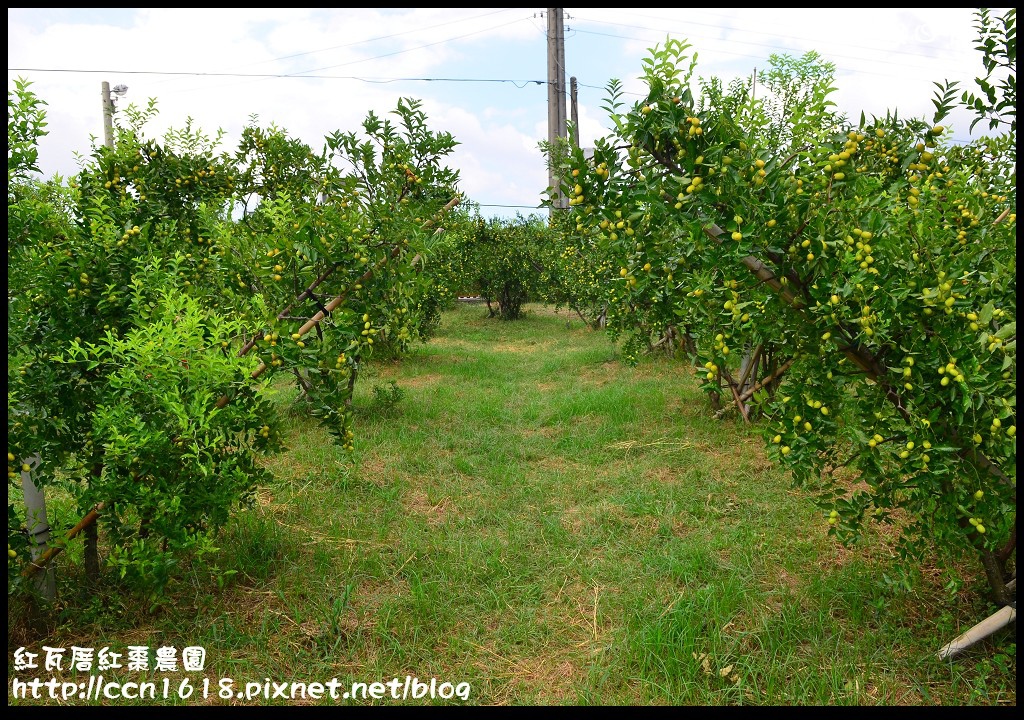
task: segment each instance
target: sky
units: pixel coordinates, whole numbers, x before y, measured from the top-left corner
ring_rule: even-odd
[[[40,141],[40,168],[44,177],[75,174],[80,156],[103,138],[101,82],[129,87],[117,107],[157,100],[158,117],[146,130],[154,138],[188,120],[210,135],[224,129],[223,149],[231,151],[253,115],[261,126],[275,124],[319,151],[332,131],[358,131],[368,111],[386,116],[402,97],[420,100],[431,130],[451,132],[459,144],[446,163],[460,172],[460,189],[486,217],[536,213],[548,180],[539,142],[547,139],[547,8],[8,8],[8,92],[17,78],[26,78],[46,105],[49,134]],[[587,148],[613,127],[603,106],[609,79],[621,80],[629,103],[642,99],[642,59],[669,36],[687,41],[698,55],[697,75],[728,80],[765,68],[771,53],[799,56],[812,49],[836,66],[836,104],[853,119],[897,110],[901,116],[931,118],[935,81],[956,80],[968,88],[982,71],[971,8],[875,8],[785,9],[769,7],[737,9],[563,8],[566,88],[577,77],[580,144]],[[955,142],[968,141],[971,116],[961,110],[948,121]]]

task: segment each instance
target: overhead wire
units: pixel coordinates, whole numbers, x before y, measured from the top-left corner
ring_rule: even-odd
[[[844,72],[861,75],[872,75],[884,77],[892,77],[893,73],[887,73],[864,69],[855,69],[833,64],[836,69]],[[578,28],[574,28],[576,32],[584,34],[647,42],[648,38],[642,38],[585,30]],[[715,52],[740,57],[744,57],[766,62],[770,59],[762,55],[754,55],[747,53],[743,53],[715,48]],[[783,48],[779,48],[761,43],[755,43],[737,40],[729,40],[731,42],[760,45],[777,49],[778,53],[786,54],[787,50]],[[861,58],[853,58],[866,61],[894,65],[900,65],[897,63],[892,63],[882,60],[869,60]],[[950,73],[965,79],[972,76],[961,71],[954,71]],[[920,70],[927,69],[919,66],[902,66]]]
[[[420,27],[410,30],[351,42],[324,48],[292,54],[246,64],[237,67],[244,67],[300,57],[354,46],[371,42],[390,39],[410,34],[466,22],[518,9],[516,8],[505,8],[495,10],[491,12],[424,27]]]
[[[93,70],[74,68],[9,68],[9,71],[32,72],[102,73],[106,74],[203,77],[228,77],[258,80],[292,78],[349,80],[377,84],[401,82],[508,83],[522,89],[529,85],[548,85],[548,80],[519,80],[507,78],[400,77],[396,78],[380,78],[323,74],[317,74],[322,71],[391,57],[475,36],[527,20],[546,38],[548,33],[529,18],[518,19],[441,40],[395,51],[312,69],[283,73],[193,72],[175,71]],[[500,9],[492,12],[417,29],[352,42],[327,48],[302,52],[247,64],[242,67],[295,58],[392,38],[421,31],[495,15],[513,9]],[[642,42],[650,41],[645,38],[582,29],[578,27],[565,27],[569,33],[592,35]],[[573,16],[572,20],[643,30],[663,32],[663,29]],[[715,52],[767,62],[766,57],[719,49]],[[747,40],[729,40],[735,43],[765,47],[784,52],[779,46]],[[891,77],[891,74],[836,67],[845,72]],[[606,91],[608,87],[577,82],[578,87]],[[836,56],[871,62],[889,62],[854,56]],[[515,205],[481,204],[488,207],[530,207]],[[716,27],[712,24],[689,20],[689,24]],[[624,94],[642,97],[642,93],[623,91]],[[917,53],[893,51],[891,52],[926,57]],[[651,16],[640,16],[663,20],[670,19]],[[924,69],[915,65],[903,65],[915,69]]]
[[[504,78],[467,78],[421,77],[380,78],[334,75],[296,75],[288,73],[243,73],[180,71],[149,71],[102,69],[56,68],[8,68],[8,72],[85,73],[119,75],[154,75],[206,77],[228,77],[270,79],[276,78],[313,79],[340,79],[382,84],[407,81],[452,82],[510,83],[522,88],[530,84],[547,84],[547,80],[519,80]]]
[[[466,18],[461,18],[451,21],[386,35],[363,39],[319,49],[307,51],[231,66],[222,72],[227,72],[236,68],[244,68],[326,52],[399,37],[410,34],[466,22],[513,10],[516,8],[504,8]],[[175,90],[171,92],[193,92],[201,88],[191,88],[182,90]],[[215,87],[231,87],[230,83]],[[207,87],[201,89],[216,89]]]
[[[780,34],[787,39],[811,42],[820,42],[820,38],[810,38],[793,34],[790,28],[784,34],[778,33],[771,33],[763,30],[737,27],[723,27],[719,25],[697,21],[688,17],[682,21],[689,25],[708,27],[716,30],[738,32],[759,35],[779,36]],[[850,47],[872,51],[921,57],[934,60],[936,56],[927,54],[851,43],[844,40],[842,44]],[[665,28],[655,28],[633,24],[577,17],[576,19],[588,22],[661,32],[665,32]],[[673,22],[681,22],[680,18],[670,18],[640,15],[637,17],[647,17],[651,19]],[[771,47],[775,46],[751,41],[729,39],[728,42],[733,42]],[[871,58],[830,53],[833,56],[862,60],[875,61]],[[907,66],[919,69],[928,69],[921,66]],[[722,39],[694,35],[705,39]]]
[[[290,75],[303,76],[307,73],[316,72],[359,63],[367,62],[410,52],[426,48],[469,37],[493,30],[502,28],[520,22],[526,18],[521,18],[516,20],[475,31],[454,37],[414,47],[374,56],[309,70],[290,73]]]

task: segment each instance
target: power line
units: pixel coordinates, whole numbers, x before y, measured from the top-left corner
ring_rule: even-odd
[[[510,11],[517,8],[503,8],[491,12],[447,22],[392,34],[365,39],[321,49],[302,52],[247,64],[237,67],[245,67],[264,63],[290,59],[323,52],[350,47],[371,42],[390,39],[410,34],[470,21]]]
[[[325,76],[317,76],[308,74],[339,67],[371,61],[402,54],[469,37],[517,23],[527,18],[520,19],[482,29],[477,31],[427,44],[383,54],[314,69],[285,74],[281,77],[308,77],[325,80]],[[218,87],[229,87],[238,83],[228,83]],[[257,78],[254,82],[258,82],[261,78]]]
[[[8,68],[8,72],[78,73],[89,74],[179,76],[202,77],[226,77],[268,79],[330,79],[351,80],[375,84],[385,84],[397,82],[442,82],[465,83],[510,83],[521,89],[529,85],[548,85],[548,80],[488,78],[407,77],[399,78],[379,78],[352,76],[324,75],[303,75],[259,73],[197,72],[175,71],[147,71],[110,69],[98,70],[71,68]],[[578,82],[578,86],[598,90],[606,90],[606,87]],[[643,93],[624,92],[624,94],[643,96]]]
[[[272,79],[340,79],[382,84],[397,82],[415,81],[432,82],[450,82],[511,83],[521,89],[530,84],[547,85],[547,80],[523,80],[492,78],[450,78],[438,77],[370,78],[354,76],[320,75],[306,75],[259,73],[196,72],[174,71],[144,71],[107,69],[99,70],[64,68],[8,68],[8,72],[92,73],[96,74],[178,76],[207,77],[226,77]]]
[[[247,78],[255,80],[292,77],[316,79],[346,79],[372,83],[386,83],[404,81],[429,81],[478,82],[471,79],[423,78],[399,78],[371,79],[349,76],[311,75],[320,71],[394,56],[470,37],[518,23],[530,18],[519,19],[438,41],[375,56],[359,59],[324,67],[287,73],[252,73],[206,72],[136,71],[59,69],[31,68],[8,68],[8,72],[71,72],[94,73],[113,73],[137,75]],[[479,82],[510,82],[521,89],[530,83],[543,84],[547,82],[528,80],[524,81],[486,79]],[[419,29],[333,47],[329,50],[392,37],[422,30]],[[288,56],[277,60],[315,53],[320,51],[312,51]],[[467,19],[431,26],[437,27],[467,20]],[[483,14],[475,17],[483,17],[503,11]]]
[[[287,74],[165,71],[99,70],[63,68],[8,68],[8,72],[78,73],[86,74],[137,75],[207,77],[229,77],[259,79],[319,79],[350,80],[373,84],[388,84],[398,82],[440,82],[463,83],[508,83],[522,89],[529,85],[548,85],[548,80],[523,80],[496,78],[457,78],[435,77],[374,78],[354,76],[322,75],[297,75]],[[578,82],[577,87],[605,91],[607,87]],[[645,97],[644,93],[623,90],[620,94]],[[735,53],[728,53],[758,59],[763,58]]]
[[[225,70],[227,72],[234,68],[243,68],[291,59],[333,50],[351,47],[377,41],[386,40],[410,34],[470,21],[513,10],[515,8],[506,8],[474,16],[406,31],[364,39],[320,49],[291,54],[270,59],[235,65]],[[183,92],[192,92],[191,88]]]
[[[576,28],[576,32],[581,33],[643,42],[647,42],[648,38],[641,38],[594,31],[589,31]],[[892,78],[892,73],[885,73],[861,69],[853,69],[833,64],[837,70],[853,74],[868,75],[873,75]],[[750,58],[765,62],[769,59],[762,56],[723,50],[716,48],[714,52],[741,57]],[[926,70],[929,68],[892,63],[882,60],[869,60],[875,62],[919,70]],[[746,44],[763,45],[779,52],[785,52],[785,50],[774,46],[751,42]],[[970,77],[968,73],[958,72],[952,73],[964,78]],[[737,40],[731,40],[728,42],[746,42]]]
[[[687,18],[684,22],[688,25],[693,25],[707,27],[718,30],[740,32],[762,35],[773,35],[767,31],[738,27],[724,27],[720,24],[706,23]],[[845,42],[843,44],[854,48],[933,59],[934,55],[887,48],[875,47]],[[665,28],[654,28],[623,23],[604,21],[588,18],[577,18],[584,21],[601,24],[616,25],[620,27],[627,27],[661,32],[665,32]],[[809,42],[816,42],[820,39],[793,35],[787,31],[785,35],[785,39],[803,40]],[[672,22],[680,22],[680,18],[668,18],[664,17],[640,15],[639,17],[645,17],[656,20],[664,20]],[[838,57],[846,57],[854,59],[871,60],[867,58],[830,53]],[[733,40],[727,41],[758,45],[765,44],[751,41]],[[719,39],[702,36],[693,36],[705,39]],[[717,15],[730,20],[728,16]],[[923,69],[919,66],[907,66],[916,68]]]
[[[531,206],[508,204],[500,204],[478,203],[474,201],[473,204],[477,205],[481,207],[492,207],[515,208],[526,209],[541,210],[544,209],[540,206]]]
[[[519,19],[462,35],[406,49],[366,58],[351,61],[334,65],[317,68],[305,71],[297,71],[294,75],[304,74],[310,72],[317,72],[343,66],[375,60],[402,54],[469,37],[527,20],[529,18],[521,18]]]

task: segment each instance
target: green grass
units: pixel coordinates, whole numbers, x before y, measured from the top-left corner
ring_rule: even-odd
[[[733,421],[716,421],[683,363],[658,356],[628,368],[605,336],[568,317],[535,305],[521,322],[489,321],[479,306],[461,306],[445,314],[439,336],[399,362],[370,364],[357,387],[357,450],[350,459],[295,403],[291,386],[279,385],[275,396],[286,416],[289,451],[270,461],[277,482],[260,490],[255,506],[236,515],[211,561],[219,571],[233,571],[221,589],[207,563],[183,566],[166,602],[155,608],[109,581],[94,591],[82,586],[76,565],[61,563],[61,605],[35,628],[16,615],[8,637],[11,651],[20,645],[202,645],[208,650],[207,678],[216,679],[369,682],[407,676],[471,683],[473,704],[1015,705],[1015,661],[1012,630],[998,634],[953,661],[938,662],[935,650],[988,613],[974,586],[944,590],[956,568],[935,562],[915,569],[906,584],[882,580],[901,576],[887,537],[871,537],[861,548],[843,549],[827,536],[825,518],[766,457],[756,431]],[[373,390],[394,381],[404,393],[400,403],[383,412]]]

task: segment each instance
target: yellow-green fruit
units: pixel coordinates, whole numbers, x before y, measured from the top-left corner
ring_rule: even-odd
[[[974,494],[975,499],[980,500],[983,498],[984,494],[985,493],[981,490],[977,490]]]

